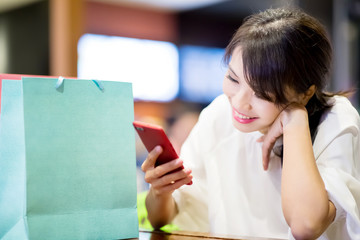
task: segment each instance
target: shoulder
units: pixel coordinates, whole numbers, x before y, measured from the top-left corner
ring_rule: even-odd
[[[360,119],[359,114],[348,99],[345,97],[340,96],[336,96],[327,100],[333,105],[330,110],[324,113],[321,119],[320,123],[318,127],[318,132],[315,139],[314,146],[315,155],[318,155],[322,151],[335,139],[345,134],[351,134],[353,138],[357,138],[359,134],[360,124]]]
[[[359,114],[348,99],[342,96],[336,96],[327,100],[333,104],[332,108],[326,113],[323,116],[319,128],[326,126],[329,127],[331,126],[340,131],[349,128],[354,128],[354,133],[358,133],[360,124],[360,119]]]

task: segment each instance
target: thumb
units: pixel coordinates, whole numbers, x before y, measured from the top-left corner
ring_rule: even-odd
[[[259,142],[259,143],[264,141],[265,137],[265,135],[262,136],[255,141],[258,142]]]
[[[159,156],[163,151],[162,147],[158,145],[147,155],[147,157],[143,163],[141,167],[142,171],[144,171],[144,172],[150,169],[154,168],[155,164],[156,161]]]

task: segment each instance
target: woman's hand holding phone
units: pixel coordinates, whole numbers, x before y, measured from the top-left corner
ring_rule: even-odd
[[[156,195],[167,194],[165,193],[171,194],[175,190],[186,184],[192,184],[192,180],[191,169],[183,169],[183,162],[180,158],[175,159],[163,164],[156,166],[156,161],[163,150],[161,146],[156,146],[148,155],[146,159],[142,165],[142,169],[145,173],[145,181],[151,184],[153,190]]]
[[[166,193],[171,193],[176,189],[185,184],[190,185],[192,184],[191,169],[184,169],[182,160],[180,160],[170,141],[161,127],[157,125],[136,121],[133,122],[134,127],[149,153],[141,168],[145,173],[145,181],[151,184],[156,194]]]

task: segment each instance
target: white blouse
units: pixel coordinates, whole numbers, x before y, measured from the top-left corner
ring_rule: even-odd
[[[191,168],[193,176],[193,185],[186,185],[175,191],[173,196],[178,206],[179,212],[174,221],[182,230],[208,232],[229,236],[281,238],[292,238],[290,230],[284,218],[281,206],[281,160],[272,153],[268,171],[263,171],[261,144],[255,141],[263,134],[259,132],[243,133],[233,127],[231,116],[231,107],[225,95],[221,95],[212,102],[207,108],[203,110],[198,121],[182,148],[181,155],[185,166]],[[319,239],[360,239],[360,139],[359,135],[360,121],[359,115],[346,98],[342,97],[334,97],[335,104],[330,111],[322,118],[313,147],[318,168],[323,179],[330,198],[336,208],[336,217],[334,221]]]

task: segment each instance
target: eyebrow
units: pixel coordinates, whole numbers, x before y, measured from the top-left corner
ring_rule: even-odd
[[[231,72],[237,77],[239,77],[237,75],[231,67],[230,64],[228,67]]]

